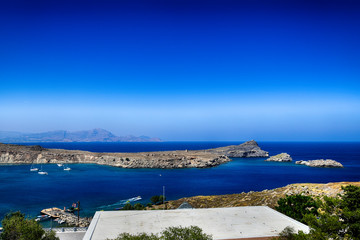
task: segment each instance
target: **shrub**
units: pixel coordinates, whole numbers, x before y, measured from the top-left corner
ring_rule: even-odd
[[[0,237],[1,240],[60,240],[56,236],[54,232],[45,232],[42,228],[39,223],[32,219],[26,219],[24,214],[18,211],[19,212],[8,213],[2,221],[3,231]]]
[[[304,217],[306,214],[310,214],[317,215],[317,211],[319,206],[317,202],[311,197],[298,194],[296,195],[287,196],[284,198],[279,199],[278,204],[276,208],[276,210],[297,220],[304,223]]]
[[[211,236],[204,233],[201,231],[203,230],[196,226],[192,226],[188,227],[170,227],[165,229],[160,235],[160,236],[152,234],[140,233],[141,234],[132,235],[128,233],[123,233],[118,236],[115,240],[211,240],[212,238]]]

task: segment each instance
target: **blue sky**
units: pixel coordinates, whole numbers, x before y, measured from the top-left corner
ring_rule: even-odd
[[[151,1],[80,0],[66,1],[15,1],[1,1],[0,14],[0,130],[7,131],[38,132],[56,130],[82,130],[100,127],[111,131],[117,135],[147,135],[168,140],[243,140],[254,139],[262,141],[360,141],[360,3],[356,1],[283,1],[279,0],[203,1],[195,0]]]

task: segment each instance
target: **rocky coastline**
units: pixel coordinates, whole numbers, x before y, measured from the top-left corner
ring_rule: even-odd
[[[239,145],[203,150],[189,150],[167,151],[151,152],[129,153],[98,153],[74,150],[52,149],[47,149],[40,146],[30,146],[7,144],[0,144],[0,164],[41,164],[74,163],[92,163],[102,165],[106,165],[124,168],[165,168],[169,169],[176,168],[203,168],[214,167],[227,162],[231,161],[230,157],[268,157],[268,152],[261,150],[256,142],[252,140]]]

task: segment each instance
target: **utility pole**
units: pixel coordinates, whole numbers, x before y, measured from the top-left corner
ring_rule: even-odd
[[[165,186],[163,186],[163,210],[165,210]]]

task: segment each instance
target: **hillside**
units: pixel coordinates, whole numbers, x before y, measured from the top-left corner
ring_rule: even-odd
[[[265,205],[274,208],[277,204],[278,200],[286,195],[301,194],[313,196],[325,196],[335,197],[337,194],[342,193],[341,186],[353,185],[360,186],[360,182],[338,182],[334,183],[321,184],[309,183],[305,183],[291,184],[284,187],[256,192],[251,191],[246,193],[223,195],[203,196],[198,196],[183,198],[174,201],[170,201],[166,204],[168,209],[175,209],[180,206],[180,204],[186,201],[191,204],[194,208],[212,208],[227,207],[250,206],[260,206]],[[162,206],[158,207],[162,209]]]

